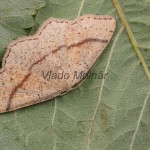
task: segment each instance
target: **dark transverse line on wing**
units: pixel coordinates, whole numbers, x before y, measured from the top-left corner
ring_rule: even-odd
[[[90,38],[86,39],[82,41],[75,44],[72,44],[66,48],[68,49],[80,46],[86,43],[91,42],[97,42],[104,43],[108,43],[108,40],[102,39],[93,38]],[[66,47],[66,45],[63,45],[59,47],[53,51],[52,52],[52,53],[56,53],[58,51],[62,48]]]

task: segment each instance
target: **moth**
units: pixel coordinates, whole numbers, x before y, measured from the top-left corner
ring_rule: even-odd
[[[73,20],[69,20],[50,18],[43,23],[35,35],[26,37],[20,38],[10,43],[8,46],[2,61],[2,67],[0,70],[0,113],[16,110],[24,107],[42,102],[53,98],[70,89],[82,79],[74,79],[74,72],[78,73],[82,72],[87,73],[92,66],[105,48],[109,42],[114,32],[116,24],[116,21],[114,17],[108,16],[84,15]],[[64,72],[69,74],[69,78],[54,78],[56,79],[45,78],[49,71],[58,74]]]

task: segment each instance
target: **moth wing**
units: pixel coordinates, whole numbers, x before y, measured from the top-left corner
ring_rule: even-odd
[[[48,19],[48,20],[44,22],[42,26],[41,26],[36,34],[32,36],[20,38],[17,40],[10,43],[6,51],[6,53],[3,60],[3,66],[8,67],[15,64],[15,66],[17,66],[23,68],[30,68],[31,64],[35,63],[38,59],[50,53],[63,45],[65,45],[65,40],[64,38],[67,26],[69,21],[54,19]]]
[[[45,22],[35,36],[30,37],[21,39],[11,44],[8,48],[5,56],[3,60],[3,67],[0,71],[0,112],[4,112],[14,110],[37,103],[41,102],[54,97],[58,95],[62,92],[68,89],[80,80],[78,79],[73,79],[75,70],[79,73],[82,71],[86,73],[96,60],[106,46],[110,39],[114,31],[115,27],[115,19],[111,17],[84,16],[70,23],[66,21],[52,19]],[[58,79],[43,78],[42,71],[46,72],[51,71],[55,73],[59,73],[63,71],[69,73],[69,79],[66,80]],[[52,37],[50,36],[55,35]]]
[[[81,80],[75,78],[75,74],[78,75],[82,72],[87,73],[88,71],[95,62],[105,48],[109,42],[114,32],[116,24],[116,22],[114,18],[109,16],[102,16],[86,15],[88,16],[83,16],[75,20],[68,25],[68,28],[66,36],[66,41],[68,49],[68,55],[69,71],[71,76],[70,81],[72,87],[75,84]]]
[[[60,20],[51,19],[45,22],[36,35],[31,37],[20,39],[14,42],[8,47],[7,52],[3,61],[3,67],[0,71],[0,113],[14,110],[50,99],[58,95],[66,89],[68,85],[67,85],[65,80],[53,79],[49,78],[48,74],[45,78],[43,74],[47,74],[50,70],[55,73],[58,73],[67,69],[67,53],[65,45],[65,38],[66,29],[68,22]],[[55,35],[52,37],[53,33]]]

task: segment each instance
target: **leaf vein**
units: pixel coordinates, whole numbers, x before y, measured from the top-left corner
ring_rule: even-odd
[[[87,0],[82,0],[81,3],[78,13],[77,17],[79,17],[83,8],[84,2]]]
[[[141,121],[144,111],[145,108],[149,97],[150,95],[150,91],[149,91],[146,97],[142,108],[140,114],[137,124],[135,131],[133,135],[133,136],[130,146],[130,150],[132,150],[133,145],[137,134],[138,130],[140,126]]]
[[[54,110],[52,120],[52,128],[54,141],[54,150],[56,150],[56,135],[54,127],[54,123],[56,112],[57,107],[56,102],[56,98],[54,101]]]
[[[90,146],[91,139],[91,135],[94,122],[97,112],[99,106],[102,99],[102,95],[104,86],[106,79],[104,79],[103,78],[102,83],[99,94],[99,98],[98,102],[96,106],[96,108],[94,112],[90,126],[90,131],[89,129],[88,137],[87,150],[89,150]],[[122,32],[124,28],[125,27],[121,27],[118,33],[119,34],[117,34],[111,49],[110,52],[107,63],[104,73],[107,73],[109,68],[110,62],[112,58],[112,55],[114,50],[115,44],[118,40],[120,35]]]

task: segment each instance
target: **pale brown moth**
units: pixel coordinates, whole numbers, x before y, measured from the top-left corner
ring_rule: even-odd
[[[7,48],[2,64],[2,68],[0,70],[0,113],[6,112],[14,110],[38,103],[51,99],[55,97],[68,90],[81,80],[79,79],[74,79],[74,72],[80,73],[82,71],[86,74],[105,48],[112,36],[114,32],[116,24],[114,17],[108,16],[84,15],[72,21],[68,20],[57,19],[51,18],[44,22],[35,35],[21,38],[15,41],[11,42]],[[44,73],[51,71],[55,73],[59,73],[64,72],[69,74],[69,78],[58,79],[54,79],[46,78],[48,76]]]

